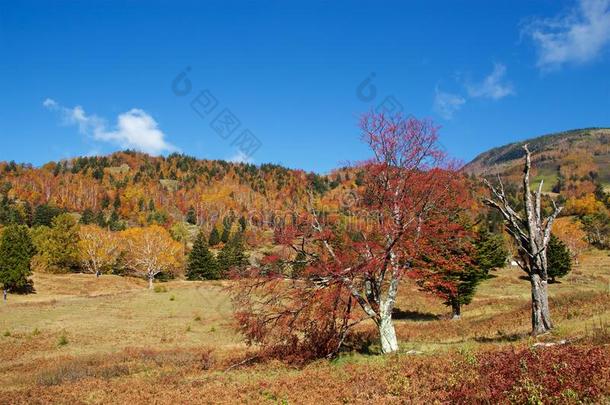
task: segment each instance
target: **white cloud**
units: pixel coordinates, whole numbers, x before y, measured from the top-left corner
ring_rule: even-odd
[[[55,100],[48,98],[46,98],[43,102],[43,106],[50,109],[53,109],[57,107],[57,103]]]
[[[447,120],[451,120],[455,112],[456,112],[466,103],[466,99],[459,95],[441,91],[440,91],[438,87],[435,90],[434,111],[438,114],[443,118]]]
[[[492,72],[480,83],[466,83],[466,89],[470,97],[477,98],[488,98],[496,100],[506,97],[506,96],[515,94],[512,84],[504,81],[506,72],[506,66],[502,64],[496,63]]]
[[[88,136],[95,140],[112,143],[123,148],[133,149],[155,155],[168,151],[178,151],[176,147],[165,140],[165,134],[159,129],[156,121],[143,110],[134,108],[118,116],[116,127],[112,130],[108,129],[105,120],[94,115],[87,115],[81,106],[70,108],[62,106],[52,99],[48,98],[43,101],[43,106],[50,110],[60,112],[64,125],[76,125],[80,133]]]
[[[253,163],[253,162],[252,158],[243,152],[242,151],[238,151],[237,153],[228,159],[229,162],[238,163]]]
[[[523,32],[531,37],[538,49],[538,57],[537,66],[544,70],[554,69],[568,63],[581,64],[594,60],[610,42],[610,0],[578,0],[578,5],[572,9],[566,14],[548,19],[536,19],[526,26]]]

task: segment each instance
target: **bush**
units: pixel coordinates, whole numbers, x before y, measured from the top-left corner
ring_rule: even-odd
[[[91,377],[107,379],[131,374],[129,368],[123,364],[102,365],[100,361],[92,359],[87,359],[83,360],[71,360],[55,367],[41,372],[37,378],[38,385],[49,386],[59,385],[65,382],[72,382]]]
[[[451,403],[543,403],[563,403],[592,402],[603,397],[605,387],[608,383],[610,360],[607,350],[602,347],[581,347],[564,345],[542,348],[508,349],[483,353],[478,356],[475,377],[466,379],[457,377],[458,382],[451,392]],[[457,367],[456,374],[463,375],[464,371]]]
[[[158,285],[158,284],[154,286],[154,292],[157,293],[163,293],[168,292],[168,290],[166,286]]]
[[[214,354],[213,355],[214,350],[209,348],[205,348],[202,353],[201,356],[201,369],[204,370],[209,370],[215,365],[216,361]]]
[[[58,341],[58,345],[59,347],[67,345],[69,342],[65,333],[62,333],[62,336],[61,334]]]

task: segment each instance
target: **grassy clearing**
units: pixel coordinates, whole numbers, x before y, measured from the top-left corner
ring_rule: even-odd
[[[92,275],[35,275],[36,294],[25,296],[9,296],[9,302],[0,306],[0,403],[49,403],[57,401],[68,403],[185,402],[308,403],[318,398],[330,403],[380,401],[392,403],[409,398],[425,398],[442,380],[445,393],[453,365],[474,358],[480,353],[530,345],[535,341],[529,337],[529,283],[521,278],[520,269],[508,268],[497,272],[496,277],[484,283],[472,304],[464,308],[462,321],[447,320],[448,310],[437,299],[421,294],[413,284],[405,283],[399,296],[396,326],[403,354],[389,358],[360,354],[346,355],[332,362],[321,361],[298,370],[276,363],[258,364],[251,362],[225,373],[227,368],[248,357],[248,349],[231,328],[231,307],[223,283],[174,281],[162,284],[154,291],[146,290],[144,281],[110,276],[97,279]],[[539,340],[554,341],[562,339],[607,347],[610,332],[610,258],[607,253],[595,251],[589,253],[568,277],[550,286],[552,313],[558,329]],[[389,383],[371,382],[367,374],[378,371],[389,377]],[[415,356],[406,354],[410,349],[422,352]],[[354,384],[369,383],[355,390]],[[325,382],[322,390],[316,378]]]

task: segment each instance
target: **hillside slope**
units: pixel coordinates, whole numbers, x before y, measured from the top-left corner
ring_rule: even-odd
[[[339,198],[343,186],[349,186],[357,178],[343,169],[325,176],[270,164],[257,165],[204,160],[177,154],[166,157],[155,157],[131,151],[124,151],[101,157],[84,157],[48,163],[39,168],[12,162],[0,162],[0,214],[25,217],[28,223],[35,220],[37,207],[48,205],[72,212],[84,214],[123,226],[134,226],[152,223],[169,224],[189,218],[191,222],[210,227],[228,217],[250,216],[255,225],[270,224],[285,213],[290,213],[304,205],[309,191],[330,198]]]
[[[479,155],[464,168],[470,174],[489,176],[499,174],[512,180],[516,180],[521,173],[524,153],[521,147],[527,143],[532,152],[535,171],[535,181],[545,180],[545,191],[561,192],[569,195],[592,191],[598,182],[606,186],[610,186],[610,128],[587,128],[546,135],[494,148]]]

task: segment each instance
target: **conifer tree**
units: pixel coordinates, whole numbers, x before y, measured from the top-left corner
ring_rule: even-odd
[[[504,267],[508,256],[508,251],[503,236],[500,234],[495,234],[483,229],[478,234],[475,244],[476,250],[475,259],[477,266],[486,272],[493,269]]]
[[[446,253],[435,260],[427,258],[429,269],[423,272],[414,272],[418,285],[425,291],[436,295],[444,299],[444,304],[452,308],[452,319],[460,319],[462,306],[470,304],[479,284],[489,277],[489,271],[505,266],[508,253],[501,235],[493,234],[487,231],[480,231],[472,243],[466,235],[448,242],[452,242],[445,247]]]
[[[103,211],[100,210],[95,216],[94,222],[100,227],[104,228],[107,225],[105,217]]]
[[[225,244],[229,242],[230,234],[230,229],[225,226],[224,228],[223,226],[223,231],[220,238],[221,242],[225,243]]]
[[[63,214],[53,219],[52,226],[44,239],[40,241],[40,246],[37,246],[43,263],[49,272],[64,273],[78,269],[79,263],[79,255],[78,244],[80,240],[78,222],[69,214]]]
[[[90,208],[86,208],[83,212],[83,213],[80,219],[80,223],[86,225],[91,224],[95,222],[95,216],[93,212]]]
[[[113,206],[115,209],[115,210],[121,207],[121,202],[119,194],[117,193],[114,200],[113,205]]]
[[[6,300],[6,294],[10,291],[26,292],[32,290],[32,282],[27,278],[31,273],[30,263],[35,251],[29,232],[27,227],[22,225],[10,225],[4,229],[0,238],[0,284],[2,284],[4,300]]]
[[[211,246],[215,246],[219,244],[220,242],[220,236],[216,227],[213,227],[209,237],[209,245]]]
[[[457,275],[456,286],[457,293],[453,299],[448,300],[452,308],[454,318],[459,318],[461,314],[461,306],[471,304],[473,297],[479,284],[490,277],[489,272],[495,269],[504,267],[508,257],[508,251],[506,247],[505,242],[501,234],[494,234],[487,231],[480,231],[474,243],[475,250],[474,257],[474,261],[472,266],[467,266],[464,271]]]
[[[225,277],[231,269],[243,270],[248,263],[248,258],[245,252],[242,235],[238,233],[225,244],[219,253],[217,259],[220,277]]]
[[[572,257],[569,249],[566,244],[554,235],[552,235],[547,248],[548,274],[551,283],[556,282],[556,278],[565,276],[572,270]]]
[[[189,224],[196,225],[197,223],[197,218],[196,214],[195,209],[191,206],[188,211],[186,217],[186,222],[191,223]]]
[[[241,216],[239,220],[240,232],[244,232],[246,230],[247,224],[246,220],[244,216]]]
[[[34,214],[33,223],[34,226],[50,226],[54,218],[62,213],[62,210],[56,207],[47,204],[43,204],[36,207]]]
[[[218,266],[215,258],[208,248],[203,232],[201,230],[197,236],[192,249],[188,256],[186,277],[190,280],[202,280],[219,279]]]

